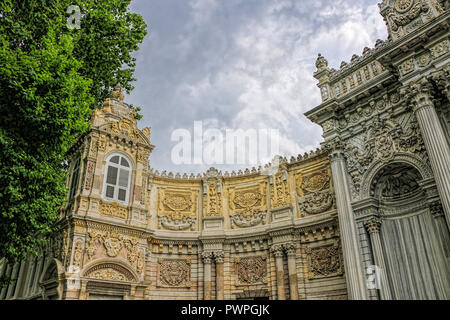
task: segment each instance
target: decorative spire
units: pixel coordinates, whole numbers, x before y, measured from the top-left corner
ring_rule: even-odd
[[[318,71],[320,71],[327,68],[328,66],[328,61],[319,53],[315,64],[317,68]]]
[[[110,98],[120,100],[118,101],[123,101],[124,99],[124,89],[120,83],[117,83],[110,95]]]

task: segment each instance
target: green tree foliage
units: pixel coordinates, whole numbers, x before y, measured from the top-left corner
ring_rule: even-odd
[[[98,108],[118,81],[129,91],[133,89],[134,60],[131,55],[146,36],[146,25],[141,16],[129,11],[130,0],[0,0],[0,257],[6,257],[10,262],[24,258],[28,252],[36,253],[36,249],[51,232],[67,193],[65,186],[67,175],[65,164],[66,153],[78,137],[89,129],[87,122],[93,108]],[[81,9],[81,29],[70,29],[66,26],[69,15],[66,9],[71,5],[78,5]]]

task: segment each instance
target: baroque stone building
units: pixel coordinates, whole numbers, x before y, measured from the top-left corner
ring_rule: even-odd
[[[343,62],[339,70],[329,68],[326,59],[319,54],[315,75],[322,95],[322,104],[305,114],[310,120],[322,126],[324,141],[321,149],[289,160],[280,157],[264,168],[222,174],[212,167],[202,175],[183,175],[152,171],[148,158],[154,147],[150,141],[150,128],[138,129],[134,111],[124,101],[121,87],[117,86],[100,110],[95,111],[91,120],[92,129],[73,146],[70,154],[69,200],[62,210],[57,232],[41,256],[13,264],[1,261],[0,272],[11,277],[13,281],[0,292],[0,299],[357,299],[450,299],[449,237],[450,211],[449,5],[448,1],[428,0],[384,0],[379,6],[388,28],[389,38],[385,41],[378,40],[373,49],[364,48],[362,56],[354,55],[348,64]]]

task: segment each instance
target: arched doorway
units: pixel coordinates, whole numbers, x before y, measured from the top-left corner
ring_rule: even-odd
[[[426,194],[421,185],[422,177],[417,169],[407,163],[397,162],[386,165],[375,174],[370,185],[370,195],[378,200],[378,212],[381,223],[379,233],[379,237],[386,270],[388,290],[393,299],[449,299],[450,295],[450,267],[433,216],[430,211]]]

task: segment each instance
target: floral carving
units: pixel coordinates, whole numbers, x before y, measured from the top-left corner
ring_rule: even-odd
[[[270,190],[271,192],[271,207],[274,208],[289,206],[291,203],[289,191],[288,186],[287,179],[284,179],[283,173],[277,173],[273,178],[273,183]]]
[[[333,275],[342,274],[343,270],[340,246],[336,242],[335,244],[326,246],[322,246],[317,248],[307,248],[308,261],[309,269],[309,278],[328,276]]]
[[[112,202],[112,203],[100,201],[100,203],[99,210],[100,214],[109,216],[113,217],[117,217],[123,219],[127,219],[128,213],[128,209],[125,207],[120,206],[118,203]]]
[[[329,210],[333,205],[335,201],[334,198],[334,193],[331,187],[331,178],[328,169],[327,169],[305,176],[298,174],[297,179],[298,193],[300,198],[299,203],[300,210],[308,214],[318,214]]]
[[[266,212],[267,209],[266,204],[266,198],[265,193],[266,183],[260,183],[259,185],[236,189],[234,187],[230,189],[230,196],[229,201],[232,212],[230,215],[230,219],[232,228],[236,227],[249,227],[261,224],[265,224]]]
[[[197,190],[169,189],[161,188],[159,191],[159,207],[158,216],[159,228],[163,227],[170,230],[180,230],[189,229],[193,230],[196,222],[197,200]]]
[[[401,126],[392,120],[387,120],[376,118],[366,127],[366,131],[363,137],[363,145],[359,147],[351,143],[347,143],[345,151],[347,158],[348,169],[356,192],[360,190],[361,177],[373,161],[383,162],[386,163],[393,159],[396,153],[401,152],[405,152],[417,154],[423,154],[425,148],[416,122],[412,120],[409,126],[409,131],[405,133]]]
[[[221,194],[218,192],[217,183],[216,181],[212,181],[208,183],[207,204],[206,212],[206,216],[220,216],[221,214],[222,207],[221,200]]]
[[[159,275],[158,277],[160,286],[173,287],[186,287],[190,286],[190,261],[183,259],[166,259],[162,260],[159,260]]]
[[[96,279],[102,280],[125,281],[134,281],[136,280],[132,274],[126,269],[118,265],[110,263],[106,263],[108,264],[103,264],[95,266],[88,270],[85,274],[86,277]]]
[[[235,263],[236,267],[238,282],[240,284],[248,285],[258,283],[266,283],[267,267],[266,258],[261,256],[257,257],[249,257],[237,259]]]

